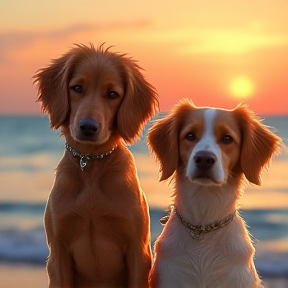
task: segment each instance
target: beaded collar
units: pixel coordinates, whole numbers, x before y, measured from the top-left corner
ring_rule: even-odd
[[[191,236],[194,240],[198,241],[202,240],[204,236],[203,234],[205,234],[219,229],[227,225],[232,222],[237,210],[230,214],[225,218],[219,221],[217,221],[211,224],[203,225],[194,225],[185,220],[178,210],[174,205],[169,205],[170,213],[169,211],[170,215],[173,211],[176,214],[182,224],[188,229]],[[165,225],[169,218],[169,214],[160,219],[160,224]]]
[[[82,170],[86,167],[87,163],[90,159],[101,159],[105,158],[111,154],[117,147],[117,145],[116,145],[109,151],[105,153],[101,154],[83,154],[76,150],[70,146],[69,146],[67,142],[65,144],[65,149],[69,152],[73,154],[73,156],[76,156],[80,157],[80,166]]]

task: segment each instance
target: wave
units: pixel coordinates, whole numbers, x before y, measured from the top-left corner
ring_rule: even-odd
[[[9,157],[27,155],[35,155],[39,153],[58,154],[62,154],[64,150],[64,138],[60,137],[60,130],[53,131],[50,129],[49,118],[46,116],[0,116],[0,134],[1,138],[0,147],[0,157]],[[275,127],[276,132],[283,140],[287,146],[288,140],[288,129],[286,124],[287,122],[288,116],[271,116],[265,117],[264,123],[269,126]],[[141,141],[139,141],[135,144],[129,147],[133,153],[149,154],[146,142],[146,134],[148,129],[155,119],[151,119],[149,123],[144,128],[141,137]],[[288,153],[281,153],[277,158],[286,160],[288,157]],[[167,113],[161,113],[155,118],[161,118]]]
[[[40,265],[45,265],[49,252],[46,244],[45,233],[43,227],[36,227],[36,228],[27,230],[11,228],[9,229],[0,230],[0,262],[21,263],[26,263]],[[257,269],[260,275],[264,277],[283,277],[288,275],[288,253],[282,253],[267,253],[256,258],[255,263]]]
[[[256,258],[255,261],[255,265],[257,270],[261,276],[266,277],[287,277],[288,273],[288,252],[284,253],[282,252],[279,252],[275,253],[266,253],[266,254]]]
[[[1,202],[0,203],[0,213],[4,214],[21,213],[32,214],[30,215],[37,214],[41,214],[43,215],[45,209],[46,203],[40,202],[41,203],[21,202],[15,202],[7,201],[3,201]]]
[[[0,261],[4,262],[25,263],[40,265],[45,265],[49,252],[46,243],[45,231],[43,225],[39,225],[40,222],[36,220],[42,219],[45,208],[45,203],[5,202],[0,202],[0,215],[1,219],[0,228]],[[287,219],[288,215],[288,210],[266,210],[241,210],[241,213],[250,227],[250,232],[261,242],[286,238],[287,237],[288,227],[287,221],[281,221],[281,219]],[[269,251],[262,247],[260,253],[256,253],[255,265],[261,276],[273,277],[288,276],[288,252]],[[153,208],[150,210],[152,246],[157,236],[161,233],[163,226],[159,224],[159,219],[167,213],[161,209]],[[28,228],[24,225],[18,227],[9,225],[5,227],[4,223],[7,217],[16,218],[15,215],[17,215],[17,223],[26,217],[34,218],[36,223],[34,227]]]
[[[13,228],[9,228],[0,230],[0,261],[5,262],[31,263],[34,264],[45,265],[48,254],[48,249],[46,243],[46,239],[45,235],[44,228],[39,226],[35,228],[26,230],[26,229]]]

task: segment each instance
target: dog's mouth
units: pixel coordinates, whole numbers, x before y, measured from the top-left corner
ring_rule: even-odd
[[[100,133],[100,132],[96,134],[84,134],[80,132],[76,133],[75,141],[76,139],[78,142],[94,144],[98,144],[96,145],[102,144],[108,141],[111,135],[111,133],[112,132],[108,131],[105,133]]]
[[[198,178],[193,178],[192,180],[190,179],[192,182],[203,186],[218,186],[222,183],[220,181],[220,183],[216,181],[213,179],[205,177],[196,177]]]
[[[219,181],[212,173],[206,173],[202,171],[202,173],[194,173],[194,175],[189,176],[188,174],[187,176],[189,180],[190,181],[197,184],[205,186],[217,186],[221,185],[223,181]]]
[[[97,140],[97,137],[95,136],[85,136],[76,134],[78,135],[75,137],[78,142],[84,142],[95,143],[99,142]]]

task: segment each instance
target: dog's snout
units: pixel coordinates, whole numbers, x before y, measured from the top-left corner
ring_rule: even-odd
[[[79,127],[83,135],[88,136],[92,136],[97,133],[97,132],[99,129],[99,125],[97,121],[93,119],[89,118],[82,118],[79,122]]]
[[[217,159],[215,154],[211,152],[207,151],[198,151],[194,157],[194,160],[197,168],[205,170],[210,169],[216,161]]]

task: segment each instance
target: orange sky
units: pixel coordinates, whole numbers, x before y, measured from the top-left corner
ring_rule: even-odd
[[[123,0],[90,1],[86,0],[51,0],[47,1],[29,0],[11,0],[0,3],[0,114],[34,114],[40,112],[39,104],[35,104],[36,90],[32,83],[31,77],[37,69],[47,65],[51,58],[57,58],[74,43],[94,43],[95,47],[106,41],[108,46],[115,45],[114,51],[125,52],[139,61],[140,66],[144,67],[146,77],[158,90],[161,100],[161,111],[169,109],[180,98],[189,97],[199,106],[214,106],[226,108],[232,108],[240,102],[247,102],[258,114],[288,114],[288,0],[209,0],[163,1],[147,0],[143,1]]]

